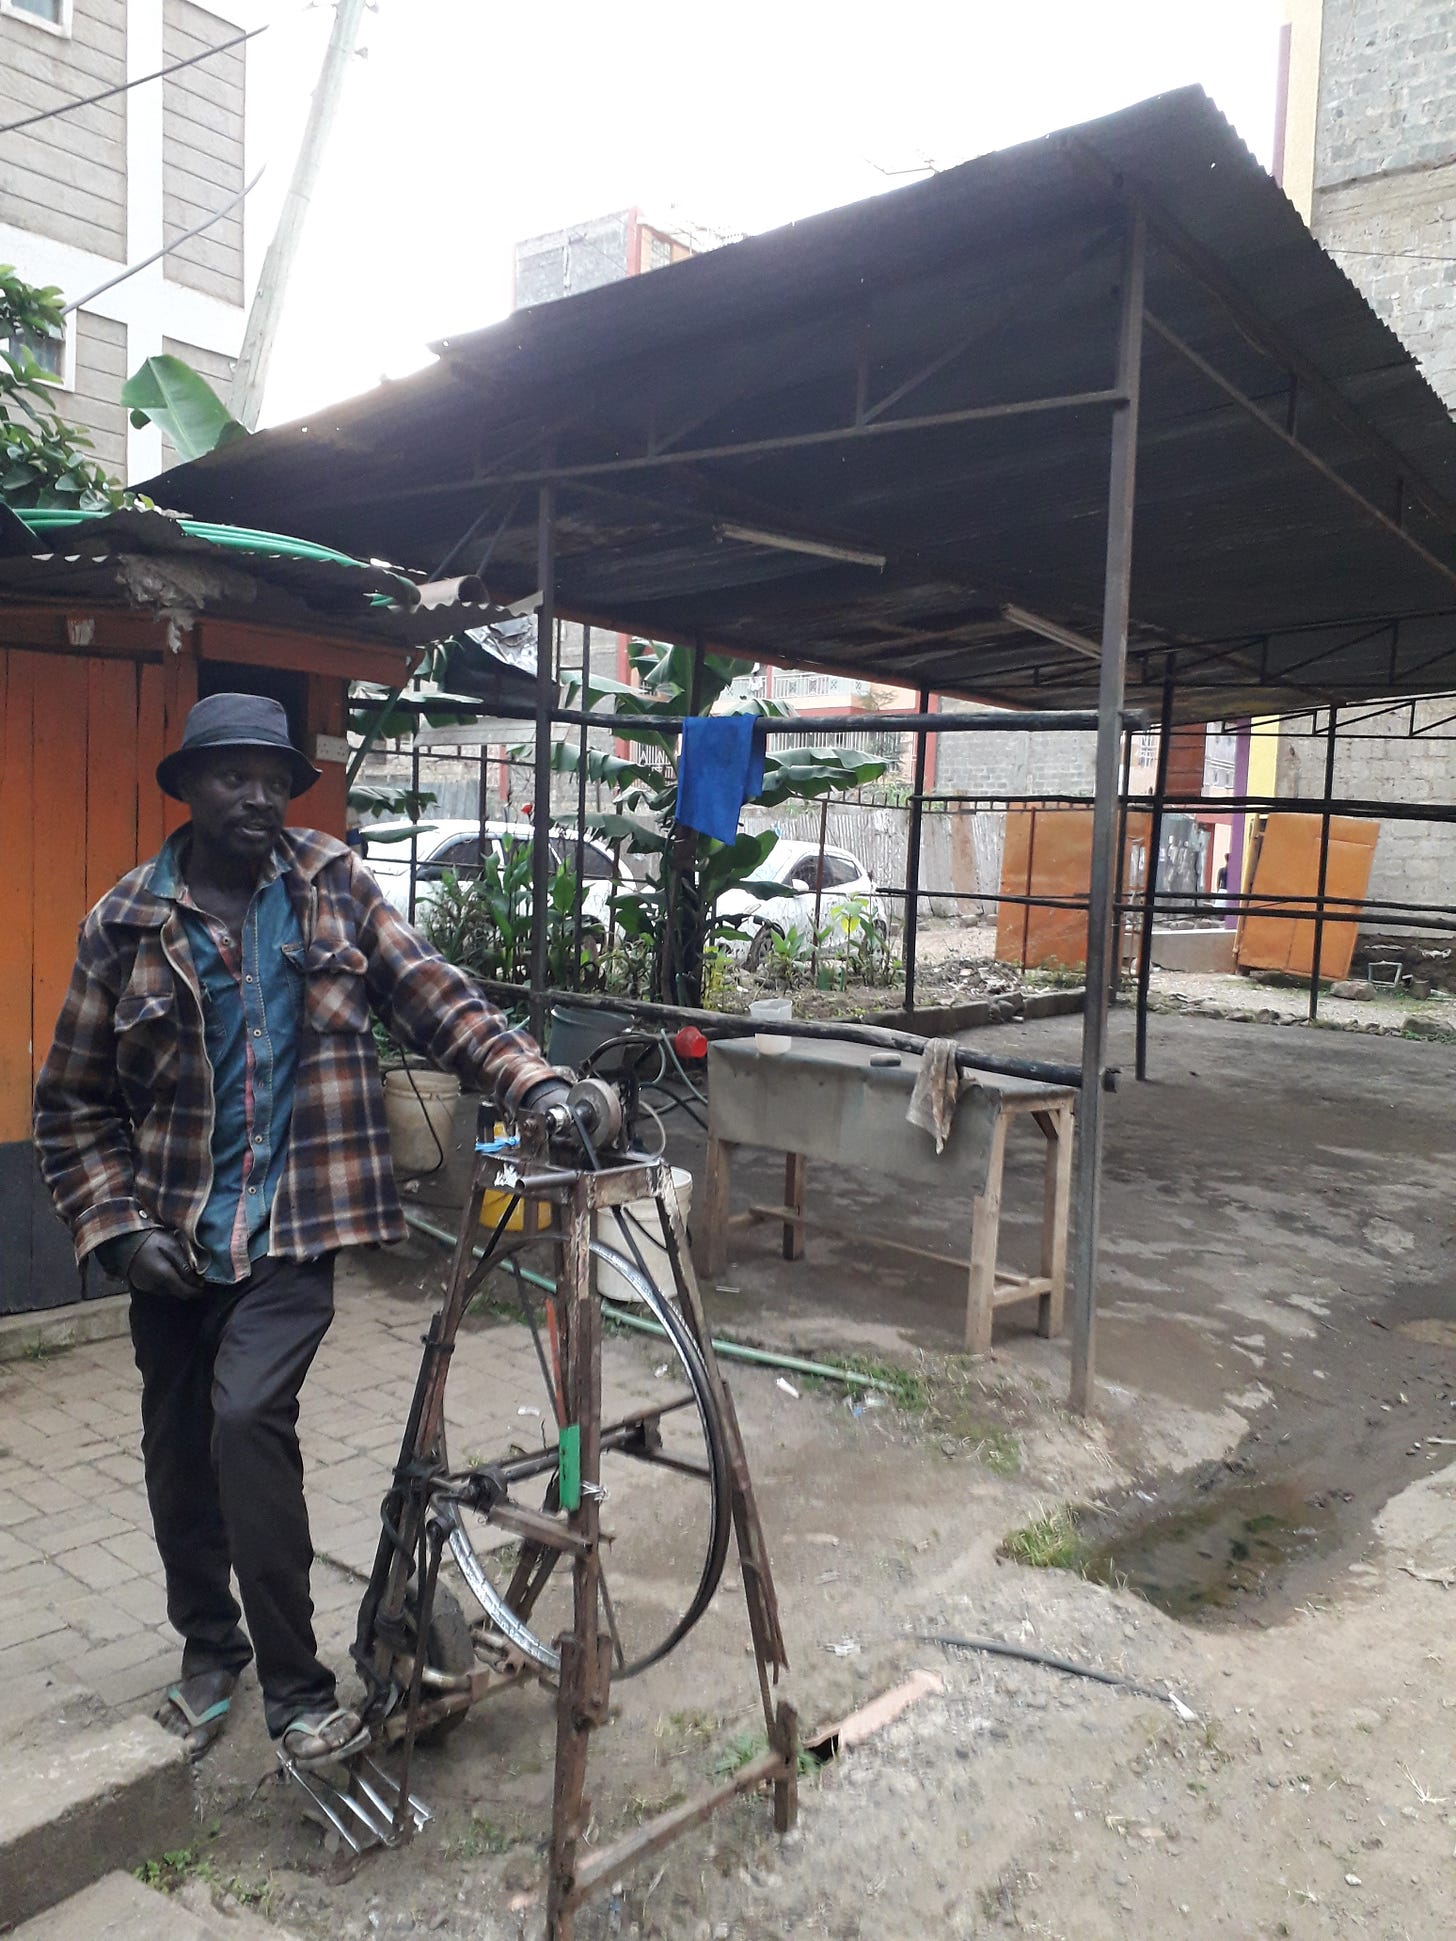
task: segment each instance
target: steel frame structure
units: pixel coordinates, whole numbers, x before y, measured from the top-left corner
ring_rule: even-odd
[[[831,443],[965,427],[1036,413],[1105,408],[1110,419],[1102,622],[1098,641],[1018,606],[1012,618],[1064,654],[1071,648],[1099,662],[1097,710],[1049,709],[1038,713],[930,714],[927,688],[914,714],[859,714],[855,729],[914,733],[916,773],[906,885],[907,1009],[913,1009],[922,821],[925,807],[949,798],[924,789],[926,737],[981,729],[1097,732],[1092,851],[1072,1256],[1072,1406],[1085,1411],[1093,1405],[1096,1371],[1096,1293],[1108,1015],[1114,923],[1128,907],[1119,885],[1119,824],[1130,803],[1119,776],[1127,718],[1123,698],[1129,652],[1163,664],[1162,727],[1171,730],[1180,678],[1217,659],[1243,667],[1267,652],[1267,638],[1245,636],[1226,642],[1169,640],[1141,628],[1128,648],[1145,329],[1379,529],[1450,581],[1456,611],[1456,571],[1407,525],[1409,507],[1456,534],[1456,513],[1253,307],[1167,214],[1118,185],[1125,212],[1112,382],[1099,389],[892,419],[883,415],[966,348],[954,344],[879,400],[867,399],[863,362],[856,374],[848,423],[735,441],[684,445],[695,426],[684,421],[664,436],[649,424],[643,449],[584,464],[558,460],[554,445],[536,446],[536,461],[419,488],[447,496],[536,490],[540,638],[550,642],[555,632],[558,501],[560,488]],[[1282,423],[1146,308],[1144,293],[1150,247],[1174,261],[1216,301],[1260,352],[1287,371],[1287,406]],[[1456,820],[1430,805],[1354,804],[1333,799],[1333,751],[1343,683],[1318,677],[1317,668],[1350,645],[1343,639],[1281,676],[1269,677],[1311,721],[1326,712],[1326,787],[1317,803],[1254,797],[1196,799],[1168,793],[1166,760],[1149,806],[1157,821],[1168,808],[1313,809],[1322,816],[1321,858],[1327,857],[1330,817],[1352,809]],[[1363,459],[1390,473],[1392,515],[1300,436],[1300,397],[1316,401],[1358,442]],[[557,706],[551,654],[540,653],[534,715],[536,800],[550,801],[550,730],[557,725],[612,729],[610,714]],[[530,1014],[536,1031],[544,1029],[547,1003],[548,818],[540,818],[534,847]],[[1154,880],[1138,899],[1143,933],[1138,972],[1138,1067],[1144,1072],[1152,920],[1160,905]],[[766,719],[766,733],[843,732],[843,717],[800,717],[781,727]],[[1323,861],[1319,893],[1293,912],[1322,928],[1328,905]],[[1415,696],[1367,707],[1350,727],[1407,706],[1415,734]],[[1362,640],[1400,622],[1355,616],[1350,626]],[[570,612],[586,625],[612,625],[610,612]],[[1097,169],[1097,157],[1073,144],[1074,160]],[[1257,907],[1236,897],[1220,907]]]
[[[847,358],[840,398],[794,418],[748,394],[731,354],[707,380],[702,397],[663,416],[647,384],[633,431],[614,431],[615,450],[582,412],[500,439],[488,462],[479,450],[449,476],[404,481],[387,495],[350,495],[349,508],[465,501],[468,520],[448,559],[490,527],[492,551],[520,505],[535,494],[535,583],[539,593],[534,768],[535,801],[550,804],[552,727],[613,730],[611,714],[558,706],[551,651],[558,617],[616,631],[633,602],[605,574],[561,597],[563,496],[618,500],[624,524],[670,506],[651,480],[711,504],[705,517],[776,528],[776,544],[795,545],[784,514],[753,491],[751,465],[771,456],[977,431],[1005,423],[1104,413],[1109,424],[1098,636],[994,592],[908,627],[866,606],[861,629],[883,677],[913,679],[917,646],[973,650],[992,690],[1007,670],[1049,704],[1032,712],[933,715],[924,677],[916,713],[856,715],[854,728],[914,734],[916,771],[906,883],[907,1009],[913,1008],[924,809],[948,797],[925,789],[927,736],[983,730],[1096,731],[1093,826],[1072,1259],[1072,1406],[1091,1407],[1096,1377],[1096,1287],[1113,927],[1129,906],[1120,881],[1119,823],[1127,811],[1125,698],[1131,662],[1143,690],[1162,677],[1161,726],[1216,713],[1219,690],[1279,695],[1325,744],[1325,785],[1318,799],[1217,798],[1222,810],[1309,809],[1321,817],[1323,860],[1332,816],[1348,809],[1437,820],[1456,819],[1431,805],[1337,803],[1332,788],[1337,739],[1408,707],[1411,733],[1442,739],[1456,712],[1416,729],[1415,700],[1452,693],[1456,674],[1456,507],[1258,308],[1147,187],[1131,184],[1076,132],[1055,138],[1068,168],[1084,178],[1115,212],[1092,225],[1066,275],[1119,256],[1107,365],[1053,394],[966,403],[938,394],[946,408],[914,410],[916,393],[952,368],[1004,315],[958,330],[872,397],[866,340],[833,318],[802,327],[802,342]],[[1293,461],[1397,555],[1451,589],[1451,601],[1404,592],[1406,614],[1351,612],[1345,620],[1280,617],[1267,631],[1189,638],[1131,620],[1138,457],[1149,339],[1158,346],[1160,375],[1177,365],[1223,409],[1255,428],[1279,462]],[[549,816],[536,818],[529,1004],[536,1031],[546,1023]],[[1369,676],[1354,681],[1339,657],[1390,634],[1392,698],[1372,701]],[[1145,1069],[1151,921],[1160,905],[1154,873],[1136,900],[1144,921],[1139,967],[1139,1070]],[[1181,293],[1192,292],[1224,326],[1223,348],[1207,356],[1179,329]],[[865,534],[804,531],[803,550],[872,564]],[[1322,931],[1326,915],[1350,912],[1328,896],[1324,859],[1317,896],[1294,910]],[[1213,805],[1168,792],[1165,732],[1161,779],[1149,804],[1156,822],[1168,809]],[[842,733],[843,717],[804,717],[765,733]],[[1086,692],[1088,662],[1098,665],[1096,709],[1057,707],[1057,693]],[[490,380],[464,356],[450,366],[462,399]],[[1400,665],[1401,625],[1420,622],[1425,659]],[[771,608],[791,633],[798,600],[815,598],[785,587]],[[1233,366],[1235,343],[1246,348],[1263,395],[1252,395]],[[700,658],[711,637],[659,632]],[[1160,275],[1157,315],[1146,301],[1150,260]],[[1303,632],[1321,636],[1302,659],[1287,656]],[[784,652],[791,664],[814,668],[814,654]],[[616,570],[631,574],[630,542]]]

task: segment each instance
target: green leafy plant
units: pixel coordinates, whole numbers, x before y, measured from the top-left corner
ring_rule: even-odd
[[[121,389],[121,401],[130,411],[131,423],[138,428],[155,423],[170,440],[182,461],[192,460],[226,444],[251,436],[246,426],[233,417],[205,379],[182,360],[168,353],[150,356]]]
[[[735,1735],[713,1762],[713,1774],[722,1777],[732,1776],[769,1749],[767,1735],[761,1731],[744,1730]],[[820,1770],[820,1764],[807,1749],[800,1745],[795,1766],[800,1777],[816,1775]]]
[[[499,853],[492,847],[477,870],[461,873],[446,869],[417,919],[424,936],[450,961],[485,981],[520,983],[528,978],[532,927],[532,850],[527,842],[507,842]],[[555,869],[548,887],[547,935],[548,981],[560,987],[576,966],[574,917],[577,877],[565,861]]]
[[[56,404],[56,380],[35,355],[36,349],[65,339],[63,293],[55,286],[34,286],[22,280],[10,265],[0,265],[0,466],[0,501],[14,508],[65,508],[102,513],[130,503],[129,494],[94,459],[89,435],[65,421]]]
[[[627,938],[651,940],[654,993],[670,1002],[698,1002],[702,986],[702,950],[734,927],[717,921],[716,906],[728,889],[744,888],[760,896],[786,896],[786,886],[756,877],[777,840],[775,832],[740,833],[733,843],[724,845],[676,823],[678,736],[654,724],[660,718],[709,713],[740,670],[737,662],[724,656],[693,656],[687,649],[636,639],[628,650],[637,683],[577,678],[568,683],[567,705],[592,707],[610,698],[613,733],[634,751],[630,756],[587,750],[588,778],[613,788],[614,811],[591,819],[594,832],[622,845],[630,855],[655,859],[657,881],[618,892],[612,898],[615,919]],[[842,791],[879,778],[886,763],[853,748],[769,745],[763,785],[753,800],[767,808]],[[565,740],[552,745],[552,769],[575,774],[580,766],[580,748]],[[783,706],[763,701],[749,711],[788,716]]]
[[[1065,1505],[1056,1505],[1040,1514],[1029,1523],[1008,1533],[1000,1547],[1000,1555],[1031,1568],[1053,1568],[1080,1572],[1086,1560],[1086,1546],[1072,1511]]]
[[[348,791],[348,804],[361,818],[400,819],[417,824],[438,799],[433,790],[415,790],[408,787],[393,788],[356,785]],[[410,831],[402,831],[398,837],[385,837],[378,840],[409,840]]]

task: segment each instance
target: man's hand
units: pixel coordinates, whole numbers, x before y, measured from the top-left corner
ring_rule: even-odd
[[[162,1294],[181,1299],[194,1299],[202,1292],[204,1284],[193,1268],[185,1247],[178,1236],[159,1230],[151,1231],[130,1259],[126,1274],[127,1283],[136,1291],[151,1294]]]

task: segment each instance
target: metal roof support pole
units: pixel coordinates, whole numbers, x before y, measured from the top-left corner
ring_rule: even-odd
[[[584,719],[579,729],[577,784],[577,825],[575,847],[575,873],[576,877],[573,920],[573,982],[580,983],[583,961],[583,900],[585,888],[585,823],[589,759],[588,728]],[[590,680],[592,627],[588,624],[582,626],[581,675],[581,700],[584,709],[591,706]]]
[[[1308,1017],[1311,1023],[1317,1020],[1323,939],[1325,921],[1331,815],[1337,736],[1338,709],[1332,705],[1328,716],[1323,783],[1320,843],[1308,1002]]]
[[[1159,860],[1173,728],[1173,709],[1175,686],[1175,656],[1169,655],[1165,662],[1160,718],[1159,741],[1147,847],[1139,938],[1135,1032],[1135,1070],[1138,1081],[1147,1080],[1147,1024]]]
[[[553,662],[555,630],[555,533],[556,487],[549,482],[540,485],[538,497],[537,576],[541,599],[537,614],[534,775],[532,813],[533,826],[529,1020],[531,1033],[544,1048],[546,1033],[550,867],[552,714],[557,700]]]
[[[1104,1077],[1108,1013],[1108,973],[1120,741],[1122,725],[1133,540],[1136,460],[1141,379],[1146,233],[1142,211],[1130,214],[1121,284],[1116,387],[1122,399],[1113,409],[1110,457],[1095,786],[1078,1129],[1074,1180],[1073,1317],[1071,1408],[1085,1414],[1093,1403],[1095,1380],[1095,1315],[1102,1162]]]
[[[904,1008],[908,1014],[915,1009],[916,966],[925,787],[927,759],[927,734],[922,726],[916,732],[913,790],[908,834],[904,931]],[[929,713],[930,689],[920,688],[917,712],[923,717]]]
[[[1108,980],[1109,1005],[1114,1004],[1119,1000],[1122,975],[1125,932],[1124,898],[1132,743],[1132,729],[1125,727],[1123,731],[1118,813],[1115,886],[1113,907],[1114,945]]]
[[[666,873],[662,944],[664,972],[659,993],[666,1003],[701,1004],[704,948],[704,915],[698,888],[699,836],[674,820],[665,857]],[[696,716],[702,707],[704,646],[701,633],[696,633],[686,650],[689,656],[688,717]]]

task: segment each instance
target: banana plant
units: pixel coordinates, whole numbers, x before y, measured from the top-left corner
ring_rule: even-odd
[[[588,819],[588,828],[636,856],[659,858],[655,883],[618,892],[612,899],[620,926],[629,938],[651,933],[656,943],[657,994],[669,1002],[698,1002],[702,950],[723,934],[716,917],[716,903],[727,890],[741,887],[762,898],[793,894],[786,886],[756,876],[776,842],[775,832],[742,833],[729,845],[681,828],[676,822],[678,733],[655,725],[655,718],[709,713],[740,670],[739,662],[724,656],[702,655],[694,677],[693,656],[684,648],[633,639],[628,658],[638,680],[633,685],[598,676],[567,683],[567,706],[594,708],[609,699],[613,736],[637,753],[625,756],[587,749],[587,778],[610,785],[615,798],[613,810]],[[763,786],[753,800],[766,808],[838,793],[880,778],[887,764],[852,747],[780,746],[768,745]],[[551,765],[555,772],[578,773],[581,749],[566,741],[552,744]],[[787,718],[793,711],[771,701],[751,703],[746,711]]]

